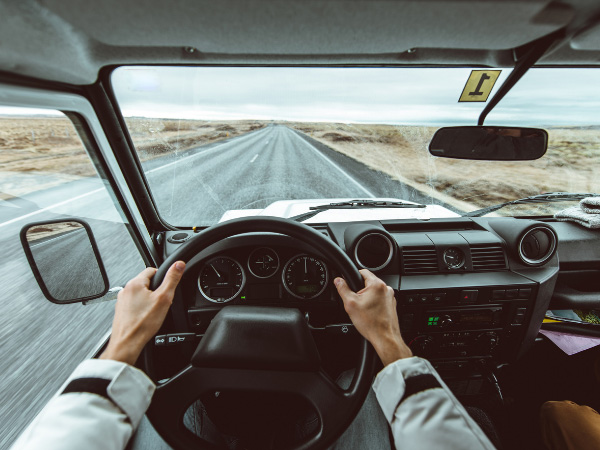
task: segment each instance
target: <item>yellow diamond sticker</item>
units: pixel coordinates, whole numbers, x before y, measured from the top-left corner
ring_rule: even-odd
[[[461,96],[458,102],[486,102],[494,86],[496,81],[502,70],[472,70]]]

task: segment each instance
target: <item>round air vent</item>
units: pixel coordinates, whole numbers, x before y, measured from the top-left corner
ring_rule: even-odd
[[[177,233],[167,238],[168,242],[173,243],[181,243],[189,239],[190,235],[188,233],[182,232],[181,233]]]
[[[519,256],[524,263],[531,266],[538,266],[547,262],[554,254],[556,249],[557,239],[555,232],[548,227],[540,226],[536,226],[526,231],[521,238],[518,246]]]
[[[386,236],[376,232],[366,234],[359,239],[354,249],[354,256],[357,263],[364,268],[374,271],[380,270],[386,267],[393,257],[393,246],[391,240]]]

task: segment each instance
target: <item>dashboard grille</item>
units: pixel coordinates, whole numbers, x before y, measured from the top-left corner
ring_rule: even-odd
[[[471,247],[471,255],[473,266],[473,270],[476,271],[499,270],[506,269],[506,257],[503,248],[499,245],[476,245]]]
[[[436,273],[439,271],[435,249],[427,249],[403,248],[402,252],[404,272],[406,274],[423,274]]]

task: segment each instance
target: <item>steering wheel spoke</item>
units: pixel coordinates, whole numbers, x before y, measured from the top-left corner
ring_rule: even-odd
[[[369,390],[374,372],[374,352],[364,339],[360,341],[361,350],[353,381],[345,392],[324,373],[308,326],[298,310],[282,312],[282,308],[271,308],[246,306],[236,310],[229,306],[222,309],[213,320],[192,358],[191,365],[164,383],[159,384],[147,415],[161,436],[176,450],[190,450],[194,448],[221,449],[198,437],[186,428],[183,421],[187,409],[203,395],[223,391],[249,391],[276,394],[290,393],[303,397],[314,407],[320,420],[320,430],[306,441],[295,444],[293,450],[307,450],[330,445],[346,428],[358,412]],[[318,246],[325,258],[333,264],[355,292],[362,287],[362,278],[355,265],[340,247],[317,231],[303,224],[273,217],[254,217],[237,219],[216,225],[201,232],[181,246],[161,265],[152,280],[151,289],[156,289],[163,280],[170,265],[178,259],[188,263],[201,250],[223,239],[243,233],[260,231],[285,234],[313,246]],[[151,345],[147,345],[143,359],[147,373],[153,378],[154,356]],[[318,331],[347,334],[354,331],[350,324],[341,324]]]

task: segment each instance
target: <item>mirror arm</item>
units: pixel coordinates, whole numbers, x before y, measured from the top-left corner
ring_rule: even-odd
[[[82,305],[88,305],[109,301],[116,300],[119,292],[124,289],[123,288],[122,286],[115,286],[117,287],[110,288],[106,294],[102,297],[94,299],[88,300],[82,302]]]
[[[515,67],[481,113],[478,120],[478,125],[482,127],[487,116],[492,110],[516,84],[530,68],[546,54],[550,48],[559,44],[568,38],[564,28],[536,41],[522,57],[517,59]]]

